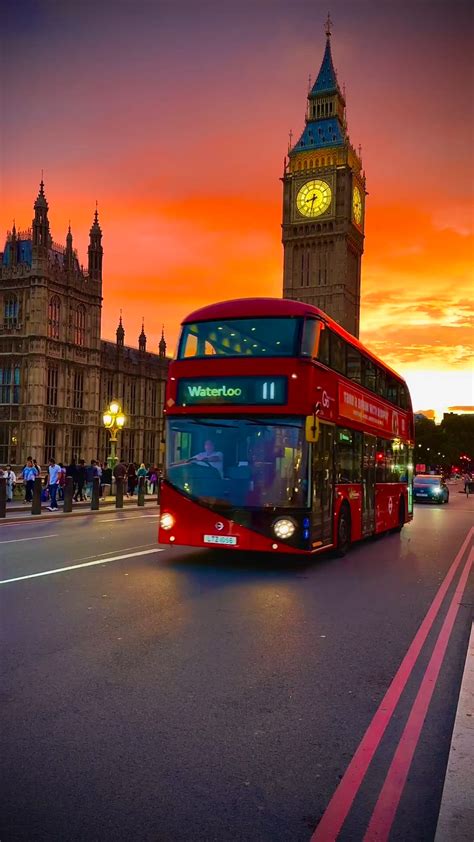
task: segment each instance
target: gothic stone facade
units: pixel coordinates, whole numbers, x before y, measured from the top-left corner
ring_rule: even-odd
[[[359,335],[361,264],[364,240],[365,182],[360,153],[356,153],[349,140],[345,114],[345,98],[339,87],[331,56],[330,31],[328,26],[325,52],[317,79],[308,94],[305,128],[297,143],[289,146],[289,155],[284,164],[282,241],[284,248],[283,296],[319,307],[355,336]]]
[[[8,233],[4,252],[0,256],[0,465],[22,466],[30,453],[43,466],[51,455],[66,463],[72,458],[105,459],[108,451],[107,434],[102,425],[102,412],[111,399],[119,399],[127,418],[127,427],[119,436],[118,455],[127,460],[160,461],[164,388],[168,365],[163,335],[158,355],[148,352],[143,328],[139,340],[139,350],[124,345],[124,331],[120,320],[116,344],[101,340],[102,276],[102,234],[96,210],[90,233],[87,271],[79,264],[69,228],[65,246],[53,242],[49,231],[48,206],[41,181],[31,229],[17,232],[15,227]]]

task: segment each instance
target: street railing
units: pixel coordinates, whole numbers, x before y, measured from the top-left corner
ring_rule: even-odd
[[[67,477],[65,484],[62,488],[63,499],[58,501],[62,504],[54,511],[66,514],[76,511],[86,512],[99,510],[103,501],[100,496],[101,492],[101,485],[99,477],[93,479],[91,498],[87,507],[83,502],[74,501],[74,483],[72,477]],[[29,512],[32,516],[42,516],[46,501],[42,497],[45,486],[41,478],[37,477],[34,481]],[[137,486],[136,505],[140,507],[145,506],[147,502],[159,504],[160,494],[160,487],[158,482],[156,495],[146,495],[146,477],[139,477]],[[104,507],[109,509],[115,502],[115,509],[124,509],[124,490],[126,479],[119,477],[115,479],[115,496],[108,497]],[[7,499],[6,478],[0,476],[0,519],[5,518],[10,512],[13,516],[21,510],[9,509],[7,505]],[[22,512],[29,513],[26,505]]]

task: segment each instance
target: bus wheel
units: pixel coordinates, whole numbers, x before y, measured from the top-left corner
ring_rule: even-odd
[[[336,555],[339,557],[343,557],[349,550],[351,542],[351,524],[350,511],[347,503],[343,503],[338,519]]]
[[[402,496],[399,503],[399,513],[398,524],[393,530],[393,532],[401,532],[405,523],[405,502]]]

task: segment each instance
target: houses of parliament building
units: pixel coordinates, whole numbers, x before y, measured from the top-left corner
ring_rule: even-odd
[[[22,466],[30,454],[43,466],[51,456],[66,463],[72,458],[105,459],[109,451],[108,434],[102,423],[103,411],[113,398],[120,401],[127,420],[125,429],[119,435],[118,456],[125,461],[160,463],[164,393],[168,364],[163,332],[157,354],[149,352],[143,327],[136,348],[127,346],[121,317],[117,330],[115,343],[101,339],[102,281],[103,247],[97,209],[90,229],[87,270],[80,266],[69,227],[64,246],[52,241],[48,219],[48,206],[42,180],[34,206],[34,216],[31,229],[17,231],[15,226],[8,232],[4,251],[0,255],[0,465]]]

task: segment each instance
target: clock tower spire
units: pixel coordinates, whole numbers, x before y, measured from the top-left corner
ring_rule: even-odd
[[[325,28],[326,42],[322,63],[316,80],[308,92],[305,124],[302,134],[294,145],[290,147],[283,174],[283,212],[282,239],[284,250],[284,269],[283,294],[285,298],[296,299],[319,307],[355,336],[359,336],[361,260],[364,240],[365,180],[361,159],[351,144],[347,130],[345,93],[340,89],[331,53],[331,20],[328,14]]]

